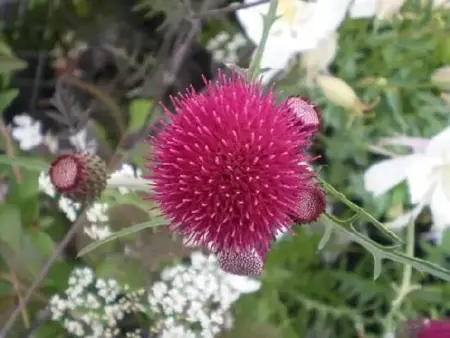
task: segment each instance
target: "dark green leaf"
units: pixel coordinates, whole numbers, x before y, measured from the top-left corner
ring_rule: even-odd
[[[0,206],[0,240],[6,244],[15,252],[21,252],[22,236],[23,235],[22,228],[22,222],[20,210],[18,206],[10,204],[4,204]]]

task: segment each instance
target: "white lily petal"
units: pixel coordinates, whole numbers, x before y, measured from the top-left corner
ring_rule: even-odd
[[[415,204],[420,203],[425,199],[431,188],[436,184],[439,177],[436,173],[435,167],[441,162],[441,159],[437,157],[430,157],[424,154],[409,155],[413,156],[412,161],[406,170],[407,174],[407,179],[411,203]]]
[[[231,274],[227,274],[227,279],[234,289],[244,294],[249,293],[253,293],[259,290],[262,284],[259,280],[253,279],[248,277],[235,275]]]
[[[280,71],[279,69],[269,69],[262,71],[258,76],[258,80],[262,80],[260,81],[265,85],[270,83]]]
[[[298,52],[293,48],[293,41],[289,37],[284,34],[279,36],[270,36],[266,43],[266,44],[261,60],[260,64],[261,68],[266,68],[282,70],[288,66],[289,62]]]
[[[377,0],[355,0],[351,6],[349,12],[349,16],[354,19],[366,18],[370,18],[374,16],[375,16],[377,7]]]
[[[319,42],[316,48],[308,50],[303,53],[301,61],[302,67],[306,68],[309,73],[315,74],[319,72],[327,69],[334,60],[336,55],[337,49],[337,35],[338,34],[334,33],[328,36],[327,36]]]
[[[429,143],[428,147],[426,151],[427,155],[433,156],[438,156],[450,158],[450,127],[447,127],[438,134],[431,139]]]
[[[384,223],[386,226],[392,229],[399,229],[404,227],[416,219],[424,207],[425,206],[423,203],[416,206],[411,210],[405,213],[397,218],[393,221]]]
[[[364,181],[365,189],[372,193],[375,196],[382,195],[407,178],[407,167],[411,165],[414,155],[407,155],[385,160],[371,166],[364,174]]]
[[[257,46],[261,39],[263,31],[263,17],[262,15],[267,13],[269,8],[269,3],[259,5],[239,10],[236,13],[238,19],[242,25],[249,39],[253,41]],[[250,3],[254,1],[245,0],[244,3]]]
[[[450,226],[450,200],[446,194],[442,186],[441,185],[437,185],[433,192],[430,204],[430,209],[432,214],[433,220],[433,231],[442,231],[446,228]]]
[[[314,12],[312,16],[303,26],[302,35],[298,37],[298,40],[306,39],[314,35],[317,39],[317,42],[334,32],[341,25],[345,18],[348,9],[352,0],[318,0],[315,4]]]

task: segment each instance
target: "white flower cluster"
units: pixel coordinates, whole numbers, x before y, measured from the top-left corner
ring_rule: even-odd
[[[99,240],[109,236],[112,232],[108,224],[109,220],[108,213],[108,203],[95,202],[86,212],[87,220],[91,223],[83,228],[86,235],[95,240]],[[59,209],[63,212],[70,221],[74,222],[78,216],[81,206],[81,204],[70,199],[64,196],[60,196],[58,202]],[[56,198],[56,190],[52,183],[48,174],[44,172],[41,172],[39,178],[39,190],[52,198]]]
[[[68,281],[69,286],[63,295],[55,295],[50,299],[49,308],[53,321],[57,321],[62,323],[67,332],[76,337],[91,338],[110,338],[115,337],[120,333],[119,322],[124,319],[127,314],[135,314],[143,312],[148,307],[145,303],[145,289],[131,291],[128,285],[122,286],[116,281],[112,279],[106,279],[96,278],[92,269],[85,267],[74,269]],[[141,338],[141,329],[135,329],[134,331],[126,333],[125,337],[130,338]]]
[[[191,255],[191,265],[179,265],[168,267],[162,271],[160,280],[151,287],[148,297],[151,309],[156,318],[156,325],[154,329],[159,333],[158,338],[194,338],[198,337],[205,338],[215,337],[219,333],[232,327],[233,319],[230,309],[234,302],[244,293],[254,292],[258,290],[261,282],[245,277],[231,275],[219,269],[215,255],[205,255],[200,252],[196,252]]]
[[[207,42],[206,48],[211,52],[212,52],[212,56],[215,61],[228,63],[237,64],[239,60],[238,53],[239,49],[243,47],[247,44],[247,40],[240,32],[232,36],[227,32],[223,31],[218,34]]]
[[[40,121],[35,120],[30,116],[24,113],[14,116],[12,125],[10,126],[12,138],[19,143],[20,150],[29,151],[41,145],[45,145],[51,153],[57,153],[59,148],[59,140],[49,131],[44,134],[42,124]],[[94,140],[88,140],[86,129],[82,129],[77,133],[69,137],[68,142],[77,149],[92,152],[96,152],[97,145]]]
[[[127,286],[121,286],[116,280],[96,278],[92,269],[87,267],[74,269],[68,281],[69,286],[63,295],[54,295],[48,304],[53,320],[60,322],[68,332],[77,337],[95,338],[100,337],[116,337],[120,330],[118,325],[127,314],[150,314],[152,327],[138,328],[124,336],[130,338],[141,337],[142,329],[153,332],[157,338],[213,338],[219,333],[232,327],[233,321],[231,307],[242,294],[256,292],[262,284],[258,281],[247,277],[231,275],[219,269],[215,255],[206,255],[200,252],[196,252],[191,255],[191,264],[180,264],[168,267],[163,270],[159,280],[150,287],[147,294],[148,303],[145,299],[146,293],[143,289],[133,291]]]

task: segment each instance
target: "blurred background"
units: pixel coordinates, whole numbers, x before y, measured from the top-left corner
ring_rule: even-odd
[[[3,113],[0,132],[0,328],[7,319],[80,212],[80,206],[56,194],[44,173],[58,155],[86,149],[101,156],[115,173],[137,178],[145,174],[144,167],[149,150],[145,140],[159,129],[163,115],[159,102],[171,109],[170,96],[191,87],[203,91],[204,79],[213,79],[219,69],[227,71],[234,65],[247,68],[261,34],[260,12],[267,11],[268,1],[233,2],[216,0],[0,0],[0,108]],[[322,338],[417,337],[398,331],[406,320],[424,317],[445,318],[450,310],[448,283],[414,271],[410,280],[415,287],[398,306],[394,304],[405,267],[385,260],[380,278],[373,280],[373,256],[348,238],[334,235],[322,250],[317,250],[325,226],[319,223],[296,228],[296,236],[282,236],[268,256],[264,274],[257,279],[231,277],[218,270],[214,257],[187,246],[162,228],[144,230],[137,235],[124,237],[78,258],[79,250],[93,241],[152,217],[151,203],[142,200],[140,194],[117,188],[104,193],[31,299],[22,310],[6,337],[168,337],[243,337]],[[378,195],[365,174],[373,164],[417,150],[450,124],[450,2],[440,0],[318,1],[280,0],[280,23],[268,42],[262,81],[280,92],[281,97],[300,96],[310,99],[321,112],[322,124],[311,153],[321,157],[313,163],[320,176],[383,222],[395,221],[412,207],[407,185],[400,180]],[[449,269],[450,238],[444,225],[435,231],[432,212],[426,207],[416,217],[414,254]],[[327,210],[344,219],[352,215],[343,204],[329,197]],[[384,244],[389,244],[363,221],[353,224],[360,232]],[[402,236],[406,230],[399,224],[393,228]]]

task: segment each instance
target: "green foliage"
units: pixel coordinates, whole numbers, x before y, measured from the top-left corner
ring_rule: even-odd
[[[422,315],[440,317],[445,315],[450,307],[447,301],[450,293],[449,233],[445,234],[441,246],[427,243],[422,233],[429,224],[429,213],[426,209],[421,216],[416,238],[418,249],[414,254],[406,253],[403,233],[388,228],[382,223],[407,209],[408,193],[406,185],[401,185],[376,200],[364,190],[362,175],[367,168],[381,158],[371,147],[382,137],[403,134],[411,136],[433,136],[449,123],[450,104],[441,98],[441,92],[429,81],[434,69],[450,64],[449,11],[429,11],[418,6],[418,1],[407,1],[401,18],[385,22],[374,20],[347,20],[339,30],[339,50],[329,72],[345,81],[364,103],[374,103],[360,117],[328,100],[319,89],[305,81],[304,71],[296,64],[276,86],[284,97],[290,95],[308,96],[321,109],[323,126],[312,151],[323,158],[319,170],[322,185],[327,192],[330,211],[315,224],[296,227],[296,236],[287,236],[276,242],[268,255],[261,291],[241,297],[233,311],[237,321],[234,328],[222,337],[268,337],[298,338],[313,337],[380,337],[397,326],[405,319],[413,319]],[[103,240],[91,241],[81,230],[50,271],[36,292],[45,300],[33,299],[26,309],[36,322],[37,311],[45,307],[48,297],[66,291],[69,275],[75,266],[91,265],[99,277],[112,278],[133,288],[147,287],[166,260],[183,259],[187,253],[172,251],[173,238],[156,233],[156,228],[167,224],[150,202],[133,192],[123,194],[108,188],[97,202],[108,204],[110,221],[114,232]],[[59,195],[53,200],[38,190],[38,175],[49,170],[50,158],[40,155],[23,155],[15,145],[13,157],[2,138],[0,160],[0,183],[6,183],[9,190],[0,207],[0,311],[9,310],[20,297],[10,276],[14,275],[26,291],[72,225],[57,206]],[[27,64],[15,56],[15,52],[26,45],[35,46],[37,30],[31,29],[26,20],[51,26],[42,47],[49,49],[68,27],[62,18],[78,19],[84,27],[110,17],[114,10],[106,2],[72,1],[57,5],[47,19],[49,1],[31,1],[25,14],[14,28],[5,29],[0,48],[0,76],[9,81],[12,72],[26,68]],[[165,15],[160,29],[179,28],[189,14],[184,2],[172,0],[136,0],[135,15],[155,18]],[[143,126],[156,103],[146,98],[128,99],[108,96],[115,108],[127,110],[128,117],[124,139],[132,138]],[[147,144],[139,143],[124,151],[111,142],[106,126],[94,122],[95,135],[108,155],[116,151],[127,161],[143,168],[149,153]],[[36,337],[62,337],[66,335],[60,323],[45,321],[37,330]],[[215,21],[197,39],[202,43],[225,27],[237,31],[234,23]],[[0,111],[4,110],[18,94],[18,90],[5,87],[0,93]],[[133,257],[125,251],[140,241],[145,247]],[[259,70],[255,61],[250,68],[251,76]],[[21,336],[23,323],[18,321],[16,330]],[[193,11],[198,10],[200,1],[192,1]],[[20,180],[16,175],[12,166],[20,170]],[[115,99],[125,104],[116,107]],[[17,31],[25,38],[17,40]],[[70,16],[59,16],[65,10]],[[400,299],[398,307],[392,305]]]

